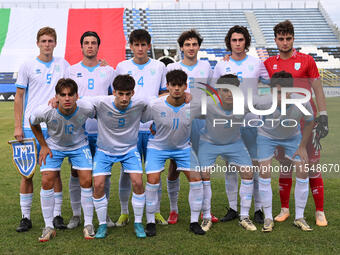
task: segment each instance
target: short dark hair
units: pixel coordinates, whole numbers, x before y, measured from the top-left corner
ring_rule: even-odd
[[[285,20],[285,21],[278,23],[273,29],[275,38],[280,34],[285,35],[290,34],[294,36],[294,27],[290,20]]]
[[[114,90],[127,91],[134,90],[135,86],[135,81],[133,77],[127,74],[125,75],[120,75],[116,76],[116,77],[113,82],[113,86]]]
[[[90,36],[96,37],[97,41],[98,47],[100,46],[100,42],[101,42],[100,38],[96,32],[92,31],[87,31],[85,32],[84,32],[80,39],[80,43],[82,47],[84,39],[84,38]]]
[[[77,84],[74,80],[69,78],[65,79],[66,78],[63,78],[59,79],[56,86],[55,87],[55,92],[60,95],[63,89],[67,88],[71,89],[70,90],[71,95],[78,93],[78,88]]]
[[[217,81],[216,83],[219,84],[228,84],[233,85],[238,87],[240,84],[240,82],[237,76],[233,74],[225,74],[227,75],[220,76]]]
[[[151,44],[151,37],[149,33],[144,29],[138,29],[133,31],[132,31],[129,37],[129,44],[133,44],[135,42],[143,42],[145,41],[148,45]]]
[[[230,44],[231,37],[233,33],[238,33],[243,35],[245,39],[245,50],[248,51],[251,43],[251,37],[249,32],[247,28],[243,26],[236,25],[232,27],[231,27],[228,32],[225,38],[225,43],[228,51],[231,51],[231,42]]]
[[[180,70],[171,70],[173,71],[169,71],[166,75],[166,79],[168,86],[169,84],[174,85],[182,85],[187,83],[187,75],[184,71]]]
[[[50,27],[44,27],[40,29],[39,30],[37,33],[37,42],[39,42],[40,37],[44,35],[48,35],[54,38],[55,42],[57,42],[57,37],[55,29]]]
[[[282,87],[293,87],[293,77],[291,73],[285,71],[282,71],[274,73],[272,77],[271,76],[270,85],[271,87],[275,87],[278,85],[280,85]]]
[[[203,38],[201,36],[196,30],[192,29],[191,30],[185,31],[180,35],[177,41],[180,47],[183,47],[185,41],[192,38],[196,38],[198,42],[199,46],[201,46],[202,41],[203,43]]]

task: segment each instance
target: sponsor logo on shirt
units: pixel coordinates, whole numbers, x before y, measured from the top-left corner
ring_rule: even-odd
[[[161,112],[161,117],[164,118],[166,117],[166,112]]]
[[[229,67],[227,67],[226,70],[227,73],[231,72],[231,68]]]
[[[36,69],[35,73],[36,71],[36,74],[41,74],[41,70],[40,69]]]
[[[254,70],[254,66],[253,65],[249,65],[248,68],[248,70],[252,72]]]
[[[55,65],[54,71],[56,72],[60,72],[60,66],[59,65]]]
[[[82,74],[83,73],[77,73],[77,78],[79,78],[83,77]]]
[[[295,63],[294,66],[295,70],[299,70],[301,66],[301,63]]]
[[[277,70],[277,64],[274,64],[273,67],[274,70]]]
[[[155,69],[151,69],[150,72],[150,73],[152,76],[155,75],[156,71]]]

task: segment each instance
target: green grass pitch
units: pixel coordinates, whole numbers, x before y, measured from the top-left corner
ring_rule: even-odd
[[[44,225],[41,211],[39,194],[41,180],[39,170],[37,170],[34,179],[34,198],[32,210],[32,216],[33,228],[28,232],[19,234],[15,231],[21,216],[19,204],[19,191],[20,177],[13,165],[11,158],[11,152],[7,141],[13,139],[14,116],[12,102],[1,102],[0,107],[0,137],[1,141],[0,146],[0,209],[0,254],[165,254],[328,254],[340,254],[340,173],[330,173],[324,174],[325,195],[325,211],[329,223],[328,227],[323,228],[315,226],[314,213],[314,202],[310,192],[305,214],[307,221],[314,228],[313,232],[305,233],[293,226],[294,205],[293,190],[290,202],[292,216],[285,222],[276,224],[273,232],[265,234],[260,231],[261,226],[257,225],[258,231],[250,233],[241,228],[236,221],[214,224],[213,228],[205,236],[196,236],[188,231],[189,226],[190,214],[188,202],[188,184],[181,174],[181,187],[179,199],[179,207],[180,217],[177,225],[163,226],[157,226],[157,237],[139,240],[134,236],[132,223],[126,227],[109,229],[107,238],[103,240],[84,240],[81,226],[74,230],[57,231],[56,238],[46,243],[39,243],[38,238]],[[327,102],[329,115],[330,133],[322,142],[322,164],[340,164],[340,133],[340,120],[339,116],[340,98],[329,98]],[[224,185],[224,175],[215,173],[212,178],[212,212],[219,217],[224,215],[227,202]],[[118,193],[119,165],[116,164],[112,172],[111,197],[108,210],[110,217],[116,220],[120,212]],[[68,190],[69,166],[65,161],[61,173],[64,186],[62,214],[67,223],[71,215],[71,210]],[[163,197],[161,205],[161,212],[164,217],[168,217],[169,209],[169,203],[166,190],[166,173],[163,173],[162,179],[163,187]],[[273,215],[279,213],[280,205],[278,191],[278,179],[276,175],[273,179]],[[130,219],[133,223],[132,209],[130,204]],[[98,225],[95,214],[94,225]],[[253,216],[253,208],[249,214]]]

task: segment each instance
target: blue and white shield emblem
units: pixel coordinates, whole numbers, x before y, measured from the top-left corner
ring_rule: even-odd
[[[301,63],[295,63],[294,67],[296,69],[294,70],[299,70],[301,66]]]
[[[36,143],[34,138],[27,138],[29,139],[24,139],[21,143],[16,140],[10,141],[8,142],[11,146],[13,154],[13,160],[14,164],[21,175],[26,178],[30,178],[33,176],[37,162],[37,154]]]

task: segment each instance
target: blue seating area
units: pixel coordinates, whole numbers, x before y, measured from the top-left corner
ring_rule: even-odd
[[[274,44],[274,37],[273,26],[279,22],[289,19],[294,25],[295,33],[295,45],[326,45],[339,44],[339,41],[334,34],[332,30],[321,13],[319,9],[315,8],[310,8],[306,9],[300,8],[302,9],[254,9],[253,11],[255,15],[266,40],[267,44],[272,45]]]
[[[128,41],[128,37],[131,32],[136,29],[144,29],[148,30],[152,37],[152,29],[150,25],[149,10],[147,9],[138,9],[132,8],[134,9],[125,9],[124,12],[123,22],[124,32],[126,39],[127,43]]]
[[[224,47],[224,38],[229,28],[237,24],[248,28],[252,37],[252,46],[256,43],[244,12],[249,11],[253,12],[256,18],[268,46],[275,45],[274,41],[273,28],[275,24],[284,20],[288,19],[293,22],[295,29],[295,45],[340,45],[339,41],[326,21],[319,9],[315,8],[303,8],[287,9],[283,8],[281,9],[178,9],[125,9],[124,16],[124,31],[127,39],[132,30],[140,28],[147,29],[151,34],[153,38],[153,43],[155,47],[161,48],[177,46],[176,42],[178,37],[182,32],[193,28],[199,31],[204,38],[203,47]]]
[[[154,45],[157,47],[163,47],[167,46],[176,47],[178,37],[182,32],[193,28],[200,32],[204,39],[202,46],[205,47],[209,46],[220,47],[224,47],[224,38],[229,28],[237,24],[248,27],[251,33],[248,23],[243,11],[235,9],[231,10],[223,9],[177,9],[171,10],[149,10],[150,20],[154,37]]]

